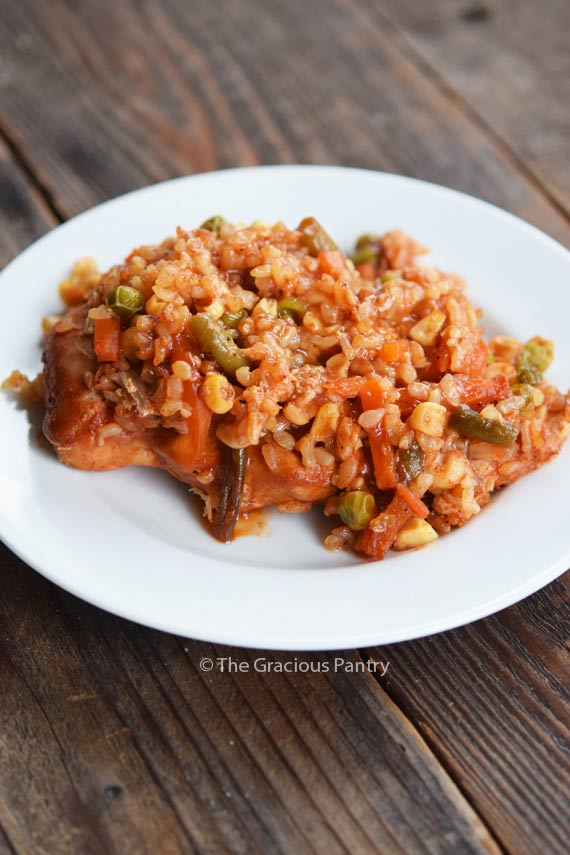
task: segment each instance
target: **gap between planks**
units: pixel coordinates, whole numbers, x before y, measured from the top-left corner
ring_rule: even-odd
[[[500,842],[494,831],[476,805],[469,792],[463,787],[460,779],[454,772],[440,752],[435,741],[429,738],[429,734],[423,732],[418,723],[413,719],[411,711],[403,698],[399,698],[395,692],[391,691],[381,682],[381,678],[375,669],[369,671],[367,666],[366,671],[383,692],[397,708],[402,716],[416,732],[437,761],[443,772],[454,785],[464,800],[468,805],[497,848],[498,852],[509,855],[509,851]],[[362,660],[366,666],[368,662],[381,662],[371,652],[368,648],[359,648],[354,651]]]
[[[15,140],[10,136],[1,120],[0,122],[0,136],[13,160],[22,173],[23,177],[27,179],[30,184],[32,190],[36,191],[41,197],[44,203],[57,222],[57,224],[61,224],[68,219],[65,215],[58,207],[49,188],[42,181],[29,160],[20,148]]]

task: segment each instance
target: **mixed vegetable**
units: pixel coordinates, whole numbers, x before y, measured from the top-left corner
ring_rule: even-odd
[[[224,473],[221,493],[215,515],[213,529],[214,536],[223,542],[231,540],[239,514],[248,460],[247,449],[231,449],[227,446],[225,450]]]
[[[190,329],[203,351],[213,357],[219,366],[225,373],[234,376],[237,370],[248,365],[248,361],[225,326],[215,321],[205,312],[194,315],[190,320]]]
[[[463,436],[472,439],[479,440],[506,447],[512,447],[519,433],[519,428],[515,425],[508,422],[502,422],[484,417],[467,406],[463,405],[453,411],[449,418],[449,426]]]
[[[460,403],[457,407],[437,400],[415,400],[403,382],[398,386],[400,410],[417,438],[399,445],[385,435],[381,420],[363,431],[367,468],[358,489],[348,488],[338,493],[336,511],[345,527],[355,534],[357,550],[368,557],[381,558],[393,544],[400,549],[423,544],[438,537],[430,522],[430,494],[422,501],[426,488],[418,487],[426,465],[426,455],[417,437],[442,437],[449,429],[466,440],[473,440],[508,449],[513,448],[519,434],[518,417],[502,416],[493,406],[513,395],[524,398],[522,412],[539,405],[544,396],[539,387],[553,357],[553,343],[536,336],[518,349],[511,362],[512,378],[487,369],[496,359],[483,340],[476,341],[460,369],[453,372]],[[240,369],[252,367],[241,346],[240,327],[251,315],[245,308],[214,316],[203,310],[190,317],[188,331],[202,353],[214,362],[199,382],[184,382],[184,399],[188,407],[188,434],[197,450],[205,447],[213,418],[231,412],[240,393]],[[364,278],[374,280],[379,293],[404,274],[402,270],[388,269],[383,260],[382,240],[375,234],[363,234],[357,241],[350,262],[315,217],[306,217],[298,227],[301,244],[317,261],[322,275],[338,276],[354,265]],[[412,320],[404,335],[388,337],[378,346],[377,357],[393,374],[397,365],[410,364],[411,348],[416,344],[425,356],[424,375],[427,381],[451,371],[451,353],[445,339],[446,314],[432,304],[424,315]],[[105,303],[106,314],[93,314],[95,355],[102,362],[117,360],[121,354],[122,333],[127,333],[145,307],[144,295],[135,287],[119,284],[108,293]],[[239,514],[249,457],[247,449],[224,446],[223,478],[213,526],[214,536],[225,542],[231,539]],[[354,419],[369,412],[382,411],[387,402],[384,378],[373,373],[365,377],[343,376],[333,382],[337,392],[345,388]],[[261,297],[252,314],[271,305],[271,314],[299,325],[307,321],[308,304],[300,297],[291,295],[278,300]],[[219,215],[208,218],[200,228],[220,234],[226,221]],[[301,422],[291,426],[296,441],[303,432]],[[137,358],[130,351],[122,350],[130,358]]]

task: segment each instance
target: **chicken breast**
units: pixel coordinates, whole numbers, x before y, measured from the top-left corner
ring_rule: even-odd
[[[208,499],[211,508],[216,509],[223,479],[222,445],[215,435],[216,423],[212,423],[204,451],[197,456],[193,437],[162,426],[147,427],[143,417],[128,430],[114,420],[113,404],[87,382],[96,374],[98,363],[92,349],[92,337],[84,333],[85,307],[81,306],[68,311],[51,331],[44,349],[46,409],[43,430],[62,462],[77,469],[100,471],[133,466],[161,467]],[[298,455],[272,444],[272,468],[269,467],[260,447],[249,449],[241,509],[244,514],[269,505],[290,505],[297,509],[327,499],[334,491],[331,481],[331,470],[319,465],[308,469],[301,466]],[[127,383],[124,395],[136,395],[136,390]]]

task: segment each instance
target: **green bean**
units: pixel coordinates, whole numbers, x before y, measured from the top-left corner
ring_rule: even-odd
[[[397,452],[397,461],[399,473],[402,480],[406,481],[410,481],[417,477],[422,471],[424,455],[423,451],[417,442],[414,441],[408,449],[399,448]]]
[[[519,429],[515,425],[508,422],[500,422],[486,418],[465,405],[461,405],[452,412],[449,418],[449,426],[465,437],[472,439],[479,440],[506,447],[511,447],[518,435]]]
[[[308,248],[311,255],[316,256],[322,251],[330,251],[339,249],[337,245],[314,217],[305,217],[299,225],[298,228],[302,235],[302,244]]]
[[[107,306],[114,315],[122,320],[127,321],[144,308],[145,302],[144,297],[139,290],[133,287],[124,285],[119,285],[111,290],[108,295],[106,300]]]
[[[210,354],[226,374],[233,375],[241,367],[247,366],[248,362],[242,352],[226,329],[215,321],[206,313],[200,313],[190,318],[190,329],[203,351]]]
[[[204,221],[199,228],[219,233],[222,226],[226,222],[225,218],[219,215],[215,215]]]
[[[248,313],[246,309],[242,309],[236,312],[227,312],[222,315],[221,320],[224,324],[226,326],[232,329],[237,329],[241,321],[247,317],[248,317]]]
[[[307,305],[301,300],[294,297],[286,297],[279,301],[278,306],[278,316],[281,318],[289,317],[300,323],[307,311]]]
[[[341,499],[338,508],[339,515],[345,524],[355,531],[360,531],[366,528],[371,520],[376,514],[376,505],[373,495],[365,491],[351,491],[344,494]]]
[[[216,538],[226,543],[231,540],[238,517],[243,491],[248,460],[247,449],[233,449],[226,446],[224,465],[224,472],[220,498],[216,509],[213,528],[213,533]]]

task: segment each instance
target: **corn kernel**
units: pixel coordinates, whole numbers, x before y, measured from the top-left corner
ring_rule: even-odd
[[[495,421],[502,422],[503,418],[499,410],[493,404],[489,404],[482,409],[480,413],[481,417],[489,419]]]
[[[409,332],[409,338],[423,346],[433,346],[436,342],[438,334],[445,322],[445,316],[440,310],[435,310],[413,325]]]
[[[402,550],[420,547],[432,542],[438,538],[438,534],[429,523],[422,519],[414,517],[402,526],[395,539],[393,546],[394,550]]]
[[[222,415],[228,412],[232,408],[235,398],[235,391],[225,376],[216,373],[212,373],[207,375],[202,384],[202,395],[205,402],[211,411],[217,414]]]
[[[219,319],[223,315],[225,310],[224,306],[220,300],[215,299],[205,310],[210,317],[215,321]]]
[[[192,375],[192,371],[189,363],[185,361],[181,360],[177,360],[172,363],[172,372],[178,377],[183,380],[190,380]]]
[[[269,314],[277,318],[278,310],[278,304],[277,300],[269,298],[261,298],[255,306],[252,311],[252,315],[257,315],[262,312]]]
[[[416,406],[408,420],[408,425],[412,428],[425,434],[432,437],[442,437],[444,430],[446,421],[447,411],[445,407],[439,404],[431,402],[422,402]]]
[[[319,442],[326,442],[334,439],[338,425],[340,414],[338,405],[333,403],[326,403],[321,406],[317,412],[310,430],[311,435]]]

